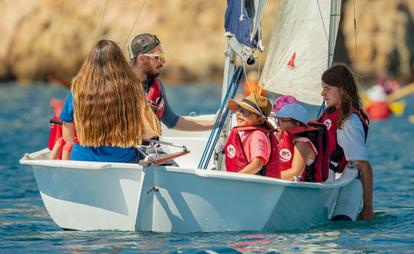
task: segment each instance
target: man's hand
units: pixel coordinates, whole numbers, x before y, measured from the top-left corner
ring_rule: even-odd
[[[214,125],[214,122],[215,124],[217,118],[219,117],[218,123],[219,124],[223,119],[225,114],[225,110],[223,110],[221,115],[219,116],[218,113],[219,115],[219,111],[216,112],[215,116],[210,122],[210,127],[211,129]]]

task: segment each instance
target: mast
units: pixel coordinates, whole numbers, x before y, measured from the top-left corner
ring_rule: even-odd
[[[227,40],[227,48],[224,54],[225,56],[225,60],[223,76],[222,91],[221,101],[223,102],[225,98],[226,93],[228,89],[228,85],[231,77],[233,76],[235,67],[234,63],[235,59],[235,54],[231,47],[229,42],[233,35],[231,34],[226,34]],[[229,129],[229,122],[226,118],[223,130],[220,134],[219,142],[216,149],[215,154],[220,154],[220,150],[224,147],[228,135]],[[224,156],[214,156],[214,165],[217,170],[223,170],[224,162]]]
[[[239,57],[242,63],[253,64],[254,62],[254,52],[260,40],[260,38],[256,41],[256,35],[260,28],[260,24],[265,4],[267,0],[241,0],[237,4],[236,0],[227,0],[228,8],[226,12],[225,23],[227,43],[227,47],[225,53],[225,63],[223,76],[222,93],[221,100],[223,101],[227,92],[230,79],[233,75],[235,70],[235,60],[236,56]],[[230,121],[231,117],[226,120],[223,130],[220,134],[220,138],[216,150],[216,156],[214,156],[216,170],[224,170],[224,157],[221,152],[227,139],[227,136],[231,126]],[[250,6],[250,10],[246,10],[246,6]],[[229,6],[235,7],[237,8],[229,8]]]
[[[221,101],[222,100],[223,100],[227,90],[229,81],[230,81],[230,77],[233,75],[235,66],[234,63],[235,55],[234,57],[234,52],[230,46],[229,41],[227,44],[227,48],[224,54],[225,56],[225,60],[223,76],[222,91]],[[228,34],[226,34],[227,39],[228,41],[230,40],[232,36]]]
[[[335,45],[338,28],[338,24],[340,19],[341,13],[341,0],[331,0],[330,9],[330,20],[329,27],[328,48],[328,57],[327,68],[331,67],[333,62]]]

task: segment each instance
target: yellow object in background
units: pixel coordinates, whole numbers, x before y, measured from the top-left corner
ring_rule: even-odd
[[[411,83],[397,90],[391,94],[387,96],[387,99],[390,101],[394,101],[402,98],[403,97],[407,96],[413,93],[414,93],[414,83]]]
[[[406,105],[405,101],[393,101],[395,102],[391,102],[389,106],[393,114],[397,116],[401,116],[404,112]]]

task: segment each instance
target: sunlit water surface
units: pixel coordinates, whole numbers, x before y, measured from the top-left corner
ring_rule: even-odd
[[[408,116],[414,114],[414,96],[406,97],[407,108],[403,116],[371,124],[368,146],[371,160],[374,170],[374,203],[376,219],[368,222],[363,221],[331,223],[317,228],[288,232],[258,232],[174,234],[143,233],[110,231],[94,232],[63,231],[52,222],[43,206],[31,168],[19,165],[18,161],[25,152],[33,152],[45,147],[47,143],[49,127],[48,121],[52,114],[49,105],[50,98],[64,99],[67,91],[59,87],[39,84],[27,87],[20,87],[13,84],[0,85],[0,253],[36,253],[40,252],[61,253],[83,253],[88,252],[109,253],[274,253],[345,252],[349,253],[374,252],[397,253],[414,251],[414,137],[413,124],[408,123]],[[184,114],[195,112],[202,114],[215,112],[218,107],[220,95],[220,86],[208,84],[167,87],[169,102],[177,113]],[[314,113],[317,107],[309,107]]]

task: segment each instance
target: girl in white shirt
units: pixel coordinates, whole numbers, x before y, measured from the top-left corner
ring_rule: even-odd
[[[367,153],[366,140],[368,129],[368,118],[363,109],[354,77],[349,67],[343,64],[336,64],[324,72],[322,76],[322,90],[321,94],[326,102],[327,108],[319,120],[327,126],[329,134],[329,141],[331,148],[331,164],[334,170],[341,172],[348,161],[355,161],[360,172],[364,195],[364,199],[363,208],[360,214],[360,219],[373,219],[374,217],[372,202],[373,184],[373,179],[372,168],[369,162]]]

